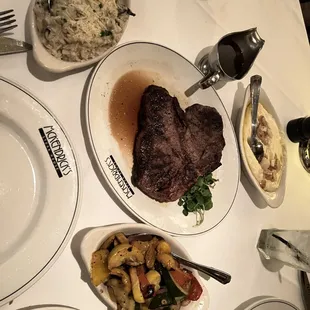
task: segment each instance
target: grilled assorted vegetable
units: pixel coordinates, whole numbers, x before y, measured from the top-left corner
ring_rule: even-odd
[[[132,292],[134,299],[137,303],[145,303],[145,300],[143,296],[137,272],[137,268],[133,267],[130,267],[129,272],[130,272],[130,276],[132,283]]]
[[[143,264],[145,260],[142,252],[137,248],[133,246],[128,243],[123,243],[125,244],[120,244],[114,247],[112,251],[110,253],[108,259],[108,267],[111,271],[112,268],[118,267],[124,264],[132,266],[137,266]]]
[[[154,309],[177,310],[193,301],[198,300],[202,293],[202,288],[197,279],[193,276],[191,272],[181,267],[171,254],[171,248],[168,242],[155,236],[149,241],[142,240],[138,240],[132,236],[127,237],[120,232],[107,238],[98,250],[92,254],[91,265],[91,275],[92,283],[96,286],[104,284],[107,288],[112,301],[116,302],[118,310],[141,310]]]
[[[153,284],[154,288],[155,294],[160,288],[161,276],[159,272],[155,270],[151,270],[146,273],[147,282],[148,281],[152,286]]]
[[[97,286],[102,283],[105,283],[109,277],[108,262],[108,257],[109,253],[108,250],[98,250],[92,254],[91,264],[92,272],[91,276],[92,282],[95,286]]]

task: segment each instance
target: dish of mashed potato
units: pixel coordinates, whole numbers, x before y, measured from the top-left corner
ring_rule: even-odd
[[[258,161],[255,157],[247,141],[251,134],[251,106],[250,103],[247,107],[245,114],[243,128],[243,139],[244,151],[250,170],[262,189],[267,192],[275,192],[279,187],[285,162],[285,151],[282,134],[277,125],[276,121],[268,111],[264,108],[262,104],[259,104],[258,109],[258,122],[257,135],[259,140],[263,143],[264,149],[264,156],[260,163]]]

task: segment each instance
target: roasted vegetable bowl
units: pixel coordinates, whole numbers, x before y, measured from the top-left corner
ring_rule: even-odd
[[[170,255],[172,251],[186,258],[190,259],[189,255],[175,239],[155,228],[142,224],[123,224],[93,229],[84,237],[81,246],[81,253],[90,276],[90,283],[95,287],[106,304],[114,309],[133,310],[162,309],[168,310],[189,309],[208,309],[208,294],[200,280],[197,272],[183,267]],[[139,234],[146,233],[149,237],[147,241]]]

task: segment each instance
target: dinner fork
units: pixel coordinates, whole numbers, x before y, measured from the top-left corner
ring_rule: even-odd
[[[13,13],[14,10],[12,9],[4,11],[0,11],[0,34],[4,33],[17,27],[17,25],[11,25],[17,21],[15,19],[11,19],[15,16],[15,14],[11,14],[9,13]]]

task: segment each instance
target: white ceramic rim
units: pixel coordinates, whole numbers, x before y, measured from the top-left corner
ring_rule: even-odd
[[[45,110],[54,120],[58,125],[60,129],[63,133],[67,140],[72,152],[76,166],[77,178],[77,192],[76,197],[75,210],[69,227],[65,236],[63,240],[54,254],[42,269],[26,283],[17,290],[4,298],[0,300],[0,307],[7,303],[13,300],[24,292],[37,282],[52,266],[57,260],[60,256],[67,245],[72,235],[76,225],[80,210],[81,190],[81,182],[80,167],[77,156],[75,152],[72,144],[67,133],[64,128],[53,113],[36,97],[32,95],[30,91],[14,82],[5,78],[0,75],[0,80],[1,80],[17,88],[23,92],[37,102],[39,107]]]
[[[90,101],[90,97],[92,86],[93,80],[95,79],[97,72],[104,61],[115,51],[128,45],[135,44],[149,44],[158,46],[168,50],[174,53],[186,61],[198,71],[203,78],[203,73],[196,66],[183,56],[177,52],[170,48],[158,43],[145,41],[131,41],[123,44],[119,45],[107,54],[105,56],[96,66],[92,72],[87,91],[86,100],[85,110],[86,116],[86,126],[88,138],[89,141],[98,166],[102,175],[107,183],[124,207],[130,211],[134,215],[142,221],[155,228],[159,228],[148,221],[139,214],[128,205],[126,203],[124,199],[119,194],[110,181],[103,168],[99,157],[92,137],[89,112]],[[206,230],[201,232],[195,233],[189,233],[185,234],[177,233],[161,229],[164,232],[173,236],[178,236],[187,237],[205,234],[213,229],[219,225],[227,216],[233,206],[238,192],[240,180],[241,171],[241,167],[240,156],[238,148],[238,142],[235,131],[234,132],[234,127],[225,106],[216,91],[212,88],[221,103],[226,114],[232,130],[232,134],[237,147],[238,157],[238,181],[236,187],[235,193],[230,206],[226,213],[218,223]]]
[[[55,73],[61,73],[71,71],[71,70],[83,68],[94,64],[98,62],[108,53],[116,47],[118,43],[110,48],[101,55],[89,60],[80,62],[69,62],[58,59],[50,54],[45,48],[41,42],[37,33],[35,22],[35,15],[33,10],[36,0],[31,0],[28,10],[29,18],[29,22],[30,32],[33,48],[32,52],[34,57],[36,61],[40,66],[48,71]],[[128,25],[129,19],[128,19],[125,25],[123,33],[120,39],[121,40],[124,33]],[[131,7],[131,0],[124,0],[129,8]]]
[[[289,302],[278,298],[270,297],[268,297],[264,299],[256,302],[244,310],[256,310],[257,307],[262,305],[270,303],[275,302],[281,303],[289,306],[296,310],[300,310],[300,309],[296,307],[296,306]]]
[[[99,227],[91,229],[83,238],[80,248],[80,252],[85,266],[88,272],[89,280],[91,268],[90,264],[91,258],[91,254],[96,251],[103,242],[105,240],[114,233],[130,229],[131,230],[135,230],[138,232],[144,232],[161,236],[173,247],[177,247],[182,252],[183,257],[191,261],[191,258],[187,251],[178,240],[168,234],[157,228],[140,223],[132,223],[128,224],[114,224],[106,226]],[[207,288],[203,284],[197,271],[190,268],[197,279],[203,288],[203,294],[198,301],[192,302],[192,306],[197,305],[197,310],[206,310],[209,308],[210,300]],[[100,296],[112,309],[116,309],[116,305],[108,296],[107,292],[104,292],[106,296],[103,296],[103,293],[100,292],[100,288],[90,284],[95,288]],[[206,303],[204,308],[199,307],[201,301],[205,301]],[[97,235],[101,235],[101,237],[97,237]],[[92,239],[96,239],[96,241],[92,241]],[[185,307],[182,309],[186,309]]]
[[[240,154],[245,171],[250,180],[253,185],[257,190],[268,205],[273,208],[276,208],[280,206],[284,200],[286,183],[287,165],[287,151],[284,139],[283,138],[284,146],[284,167],[279,188],[273,193],[277,196],[275,198],[271,198],[259,185],[250,168],[244,151],[243,134],[243,128],[242,123],[243,125],[246,109],[249,104],[250,92],[250,86],[248,85],[245,92],[243,107],[241,109],[239,119],[239,126],[238,137],[240,150]],[[266,98],[271,108],[271,112],[268,108],[262,98],[260,102],[268,112],[272,115],[276,122],[280,131],[282,132],[282,127],[279,119],[268,97]],[[279,198],[279,191],[283,189],[283,195]]]
[[[77,310],[79,309],[70,306],[60,305],[37,305],[39,306],[34,306],[26,307],[33,310],[41,310],[39,309],[46,310]]]

